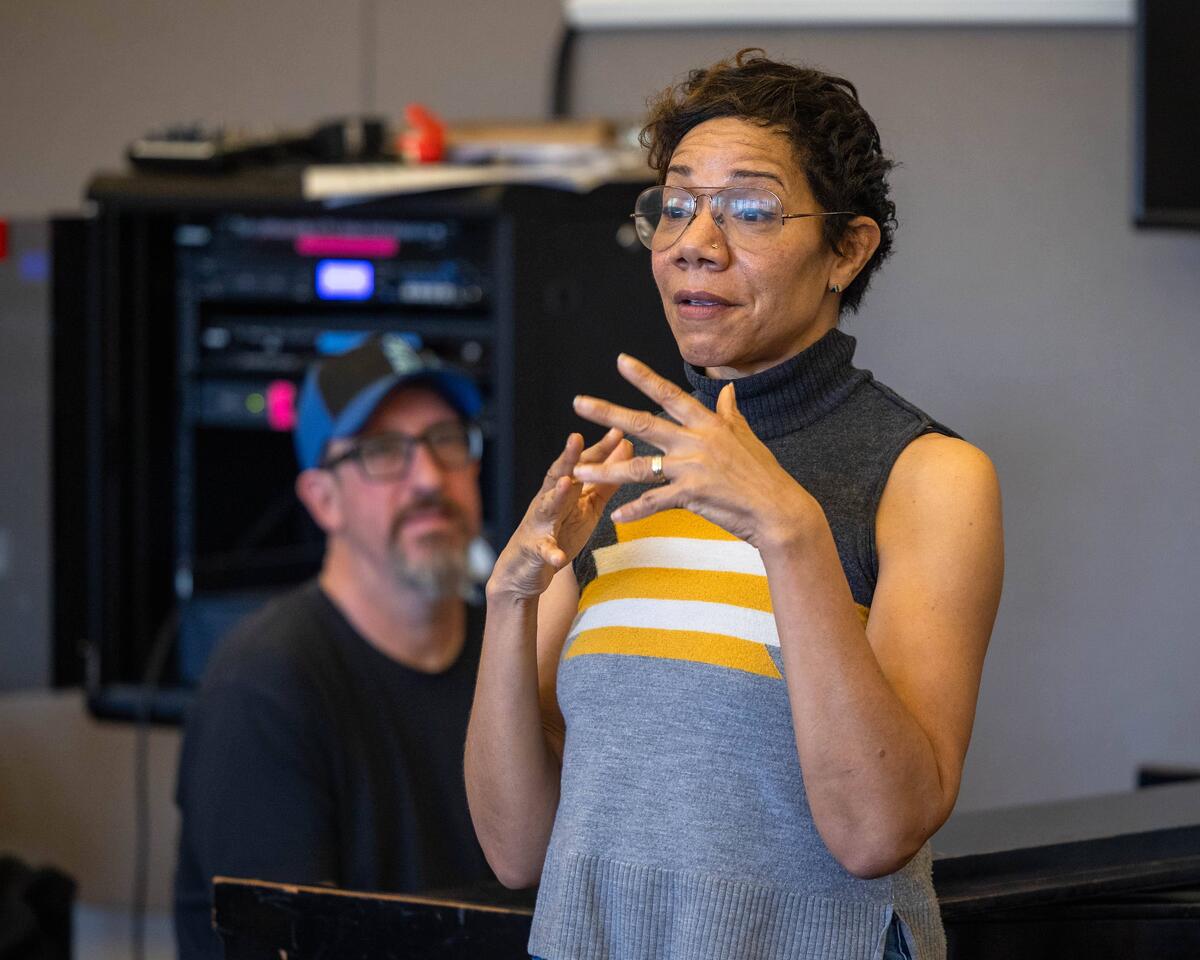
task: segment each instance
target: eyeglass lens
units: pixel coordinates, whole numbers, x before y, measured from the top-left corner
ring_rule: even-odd
[[[701,195],[709,198],[711,216],[720,228],[739,242],[745,244],[768,238],[777,232],[783,224],[782,202],[771,192],[762,188],[742,187],[727,188],[697,195],[680,187],[656,186],[643,191],[636,202],[634,218],[639,237],[645,246],[656,251],[665,249],[676,242],[695,216]]]
[[[400,433],[381,434],[364,439],[358,446],[357,454],[365,472],[371,479],[388,479],[399,478],[406,474],[411,464],[416,446],[423,443],[441,468],[448,471],[460,469],[478,459],[481,448],[481,440],[477,427],[454,423],[436,424],[417,436]]]

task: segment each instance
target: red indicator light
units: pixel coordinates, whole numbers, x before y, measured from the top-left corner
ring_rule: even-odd
[[[8,224],[6,220],[0,218],[0,261],[6,260],[8,253]]]
[[[293,382],[286,380],[275,380],[268,385],[265,396],[266,403],[265,410],[268,426],[273,430],[284,432],[292,430],[296,423],[296,403],[297,387]]]
[[[351,257],[373,259],[392,258],[398,254],[400,247],[399,241],[395,237],[371,236],[348,236],[313,234],[302,234],[295,239],[294,247],[298,255],[316,257]]]

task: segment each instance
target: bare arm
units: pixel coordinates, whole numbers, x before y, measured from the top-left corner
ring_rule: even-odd
[[[852,873],[873,877],[898,870],[944,822],[954,807],[972,726],[983,662],[999,598],[1003,558],[998,485],[990,461],[975,448],[952,438],[930,436],[913,442],[896,463],[878,511],[879,578],[865,632],[854,606],[827,523],[814,517],[809,532],[781,529],[762,546],[785,665],[799,754],[814,821],[828,847]]]
[[[664,450],[665,485],[656,486],[613,514],[617,521],[631,521],[675,506],[693,510],[757,547],[766,567],[792,708],[799,760],[815,823],[832,854],[860,877],[886,874],[901,867],[948,816],[956,797],[973,718],[983,660],[999,598],[1002,564],[999,493],[993,468],[985,456],[963,442],[937,436],[918,439],[900,456],[892,472],[876,517],[880,572],[867,628],[859,617],[822,507],[780,467],[737,410],[733,385],[725,388],[713,413],[631,358],[621,357],[621,373],[670,412],[676,423],[588,398],[576,402],[579,413],[596,422],[619,426]],[[647,457],[618,464],[579,464],[575,476],[594,482],[654,482]]]
[[[554,694],[554,679],[558,657],[576,606],[578,590],[569,565],[557,574],[544,596],[532,600],[490,593],[478,681],[467,736],[465,760],[466,787],[473,822],[489,863],[500,881],[510,887],[529,887],[538,881],[558,802],[564,727]]]
[[[479,673],[467,736],[464,766],[468,800],[474,825],[487,859],[501,882],[510,887],[529,887],[539,879],[557,807],[565,729],[556,699],[555,682],[559,656],[577,607],[578,589],[570,562],[590,534],[614,488],[573,482],[570,474],[579,460],[617,460],[630,454],[618,431],[611,431],[599,444],[581,453],[582,439],[572,434],[517,531],[501,553],[487,587],[487,613]]]

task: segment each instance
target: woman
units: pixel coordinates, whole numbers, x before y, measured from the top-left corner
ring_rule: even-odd
[[[850,363],[855,342],[836,328],[841,311],[856,309],[872,274],[889,251],[894,220],[878,133],[848,81],[745,52],[697,72],[655,104],[643,135],[661,183],[641,196],[635,216],[693,390],[690,396],[625,354],[618,369],[665,413],[662,417],[579,396],[577,413],[611,430],[591,449],[572,434],[490,577],[484,649],[466,751],[467,790],[479,838],[498,877],[511,887],[541,883],[529,949],[547,960],[588,957],[805,958],[942,957],[946,948],[930,877],[929,838],[952,812],[1003,574],[999,494],[993,467],[984,455]]]

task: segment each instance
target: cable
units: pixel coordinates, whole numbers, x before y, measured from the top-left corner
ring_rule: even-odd
[[[376,0],[360,0],[360,55],[361,61],[360,84],[360,110],[365,115],[373,112],[375,108],[375,96],[377,85],[378,16]]]
[[[151,811],[149,791],[149,735],[158,685],[178,631],[180,619],[179,606],[175,605],[156,632],[147,660],[139,699],[135,735],[134,768],[135,838],[134,873],[131,903],[131,960],[145,960],[145,920],[149,873],[149,851],[151,835]]]
[[[571,107],[571,77],[576,41],[578,33],[574,27],[565,25],[560,36],[553,77],[551,93],[551,114],[553,119],[568,119]]]

